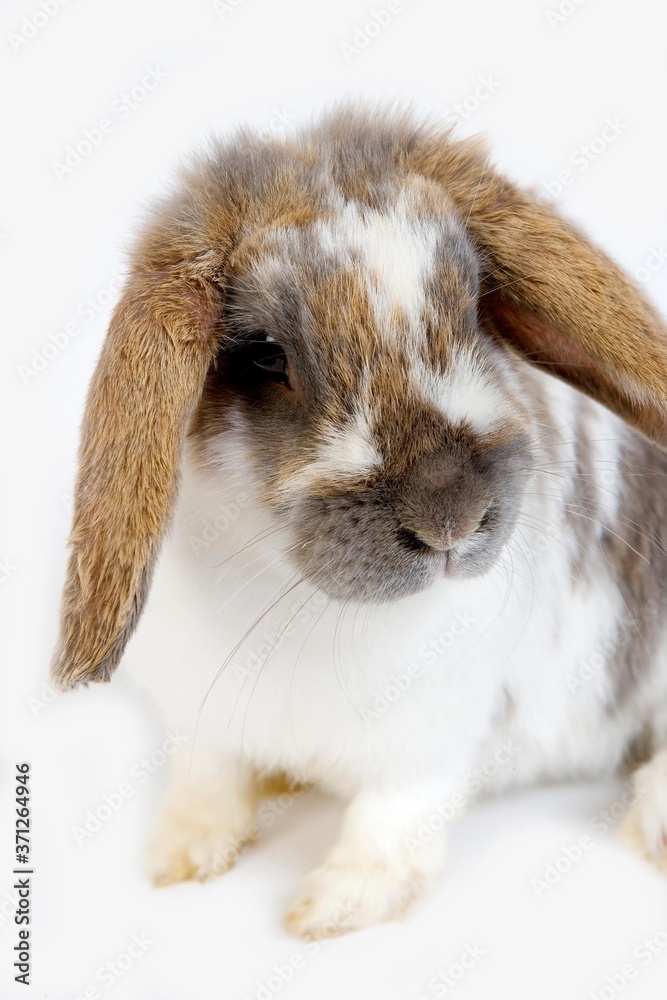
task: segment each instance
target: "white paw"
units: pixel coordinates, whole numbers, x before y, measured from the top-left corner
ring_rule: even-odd
[[[242,849],[250,842],[251,838],[239,839],[224,831],[195,828],[165,829],[163,824],[155,835],[149,847],[148,857],[149,869],[153,883],[158,886],[164,886],[180,881],[195,879],[203,882],[219,876],[231,868]]]
[[[257,830],[251,822],[230,824],[227,818],[210,814],[190,814],[164,810],[157,821],[148,851],[149,872],[155,885],[164,886],[180,881],[192,879],[207,881],[222,874],[231,868],[242,850],[255,839]]]
[[[663,750],[637,771],[634,778],[635,798],[626,815],[621,828],[621,836],[632,848],[661,868],[667,871],[667,751]]]
[[[424,886],[423,876],[416,870],[408,870],[377,859],[370,859],[365,863],[361,861],[352,863],[327,863],[312,872],[307,876],[295,901],[286,915],[286,927],[291,933],[304,938],[322,938],[338,935],[399,917],[404,913]]]

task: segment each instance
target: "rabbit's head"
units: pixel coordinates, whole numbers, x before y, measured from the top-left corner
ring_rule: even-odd
[[[399,596],[428,584],[438,575],[480,573],[492,563],[510,531],[530,458],[531,424],[521,385],[508,349],[479,320],[480,264],[478,253],[439,185],[420,179],[389,178],[371,200],[345,200],[335,190],[312,219],[293,226],[281,220],[246,237],[229,261],[224,308],[225,328],[216,362],[209,372],[193,433],[203,442],[209,463],[230,434],[236,454],[242,448],[258,495],[290,533],[290,559],[331,597],[373,601]]]
[[[260,501],[294,539],[285,558],[332,597],[364,601],[388,600],[427,586],[438,577],[479,575],[492,566],[512,529],[530,469],[536,430],[523,370],[528,359],[600,400],[656,441],[667,443],[667,337],[657,315],[618,268],[558,216],[499,176],[478,147],[401,117],[344,111],[290,140],[261,142],[243,133],[190,169],[176,195],[160,207],[138,243],[127,288],[115,314],[90,391],[83,431],[70,558],[54,677],[64,686],[109,678],[140,613],[160,543],[174,500],[184,436],[189,430],[203,460],[211,461],[216,442],[232,435],[251,466]]]

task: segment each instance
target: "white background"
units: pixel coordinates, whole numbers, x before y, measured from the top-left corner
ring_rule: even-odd
[[[651,0],[584,0],[553,25],[555,2],[405,0],[391,21],[366,47],[346,56],[341,48],[371,16],[373,3],[239,0],[220,15],[208,0],[71,0],[26,42],[11,40],[40,9],[36,2],[4,2],[0,9],[3,136],[2,279],[2,516],[0,520],[0,589],[3,695],[0,741],[3,798],[0,828],[0,996],[64,998],[96,995],[114,1000],[241,1000],[245,997],[420,999],[497,997],[586,1000],[592,996],[654,999],[666,993],[667,948],[645,963],[635,950],[667,927],[667,881],[624,851],[612,829],[541,897],[531,883],[586,831],[597,811],[620,799],[622,784],[531,790],[477,806],[451,831],[449,868],[435,891],[404,921],[324,943],[316,953],[284,932],[281,918],[301,876],[324,856],[341,814],[338,804],[311,795],[292,806],[230,873],[212,884],[152,889],[142,858],[148,830],[168,769],[160,767],[96,833],[79,846],[71,832],[166,739],[161,723],[124,673],[109,686],[53,698],[45,684],[63,575],[78,427],[88,380],[101,345],[124,253],[145,203],[163,187],[179,157],[212,132],[222,132],[243,120],[262,128],[279,127],[278,112],[295,125],[343,95],[413,98],[417,107],[441,115],[473,94],[481,76],[495,80],[492,96],[468,102],[460,133],[486,131],[504,170],[541,190],[567,168],[573,176],[558,203],[631,272],[654,264],[645,292],[667,313],[667,267],[653,253],[667,241],[667,95],[662,10]],[[33,987],[12,987],[15,929],[10,913],[13,854],[12,773],[15,760],[33,762]],[[114,128],[91,154],[59,180],[52,165],[106,116]],[[152,944],[110,988],[96,978],[98,969],[124,952],[133,934],[145,934]],[[428,983],[475,943],[485,954],[446,995]],[[584,170],[572,165],[578,149],[600,135],[608,117],[620,119],[624,129]],[[125,118],[111,110],[153,67],[167,77]],[[25,375],[51,337],[75,322],[78,332],[37,372]],[[273,993],[260,988],[297,954],[304,962],[286,984],[272,978]],[[628,962],[637,970],[633,981],[604,986]]]

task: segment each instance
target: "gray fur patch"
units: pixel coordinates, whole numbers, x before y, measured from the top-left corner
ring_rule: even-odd
[[[667,492],[667,455],[634,432],[628,431],[620,456],[623,488],[619,512],[612,531],[603,530],[600,546],[607,566],[614,576],[625,607],[615,654],[610,665],[614,687],[613,710],[619,710],[630,700],[655,666],[661,637],[664,632],[667,607],[667,520],[665,516],[665,496]]]
[[[575,466],[572,472],[573,485],[570,497],[566,499],[566,517],[575,540],[576,548],[572,561],[571,571],[575,580],[584,582],[590,580],[594,571],[594,563],[598,562],[599,552],[596,535],[600,512],[600,500],[593,462],[593,449],[586,418],[593,409],[593,404],[584,395],[577,398],[577,407],[575,427]]]

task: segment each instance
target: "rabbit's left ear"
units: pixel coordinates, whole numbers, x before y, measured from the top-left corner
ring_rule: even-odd
[[[52,676],[60,688],[71,687],[80,682],[109,680],[140,614],[147,593],[155,560],[177,491],[182,444],[191,415],[201,395],[205,377],[217,349],[220,321],[220,292],[214,284],[180,273],[136,268],[115,311],[90,389],[83,424],[75,495],[71,550],[62,602],[60,637],[52,665]]]
[[[517,347],[530,360],[598,400],[660,445],[667,447],[667,330],[660,316],[623,271],[575,228],[548,207],[522,191],[494,169],[478,141],[457,141],[434,135],[410,155],[414,168],[443,185],[479,250],[486,274],[480,294],[480,315],[494,330]]]

